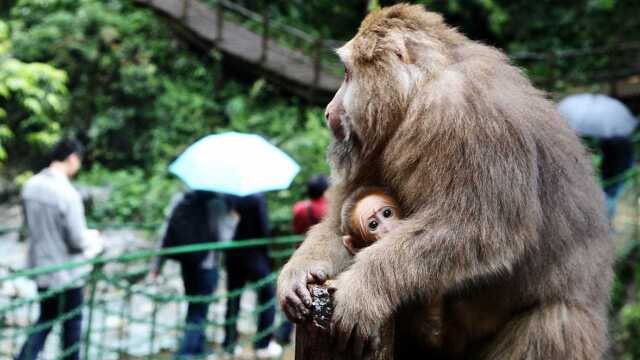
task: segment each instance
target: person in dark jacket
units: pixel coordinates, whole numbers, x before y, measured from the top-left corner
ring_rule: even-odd
[[[608,214],[610,221],[615,215],[617,206],[617,202],[624,189],[624,185],[625,181],[624,176],[625,172],[633,166],[633,148],[631,139],[624,137],[616,137],[618,138],[603,139],[599,142],[602,153],[601,173],[604,184],[603,188],[606,197]]]
[[[266,246],[229,249],[225,255],[225,260],[228,282],[228,291],[232,292],[241,288],[249,282],[255,282],[265,278],[272,273],[271,265]],[[250,239],[267,238],[270,234],[270,227],[268,216],[266,200],[263,194],[254,194],[245,197],[227,196],[228,202],[239,215],[240,219],[235,232],[234,241],[240,241]],[[254,346],[257,358],[270,358],[280,356],[282,349],[280,345],[271,341],[271,333],[263,334],[273,325],[275,317],[275,304],[259,311],[257,333],[264,335],[255,341]],[[232,352],[237,356],[241,355],[241,348],[237,346],[238,333],[235,320],[239,314],[240,295],[228,299],[227,305],[224,347],[227,352]],[[272,301],[275,295],[274,289],[271,283],[267,283],[256,289],[259,307]]]
[[[215,242],[219,240],[218,221],[227,212],[223,197],[213,192],[201,191],[192,191],[185,194],[172,209],[164,234],[160,243],[160,248],[165,248],[200,243]],[[181,275],[183,282],[185,295],[190,297],[211,295],[215,289],[218,281],[218,255],[213,251],[201,251],[181,254],[170,255],[169,258],[178,261],[181,267]],[[206,351],[205,347],[206,343],[205,330],[209,305],[209,301],[189,301],[185,323],[185,332],[176,356],[177,359],[199,358]],[[150,273],[152,278],[157,277],[165,257],[155,259]]]

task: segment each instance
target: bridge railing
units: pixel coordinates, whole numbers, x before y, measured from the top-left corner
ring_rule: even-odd
[[[184,320],[188,302],[206,302],[210,304],[205,326],[209,348],[215,353],[234,352],[222,346],[225,325],[231,323],[240,327],[240,346],[247,347],[258,339],[273,333],[283,321],[282,315],[278,314],[272,327],[261,333],[256,333],[255,324],[257,315],[275,305],[275,298],[260,304],[253,295],[244,296],[239,317],[225,320],[226,303],[230,299],[241,296],[246,290],[250,294],[265,286],[275,286],[277,270],[265,277],[238,290],[229,291],[225,285],[225,275],[223,270],[216,291],[210,295],[191,297],[183,294],[178,265],[170,260],[160,277],[153,281],[148,275],[153,257],[207,250],[213,250],[223,254],[226,250],[268,245],[270,256],[274,263],[281,263],[290,256],[296,243],[302,240],[299,235],[275,238],[223,243],[196,244],[157,250],[143,249],[114,256],[97,257],[47,267],[14,271],[0,273],[0,359],[10,359],[15,358],[29,335],[34,333],[49,325],[58,324],[81,313],[83,317],[81,342],[73,347],[61,349],[59,336],[50,336],[40,359],[62,359],[66,355],[79,349],[82,359],[165,359],[175,352],[186,328]],[[37,325],[39,303],[55,297],[65,290],[82,286],[85,299],[82,307],[66,311],[64,304],[59,304],[60,310],[57,318],[50,323]],[[70,270],[78,274],[72,281],[39,293],[32,279],[36,276]]]
[[[293,252],[296,243],[302,241],[302,236],[286,236],[277,238],[248,240],[237,242],[197,244],[159,250],[142,249],[112,256],[104,256],[46,267],[20,270],[0,268],[0,359],[11,359],[15,357],[29,335],[42,328],[36,324],[39,302],[52,298],[67,288],[84,287],[85,302],[81,308],[61,312],[54,322],[58,323],[79,313],[83,314],[82,340],[78,346],[84,359],[165,359],[175,352],[186,328],[184,321],[187,302],[208,302],[210,307],[205,327],[210,348],[217,354],[233,350],[223,348],[224,326],[229,323],[238,324],[240,331],[240,343],[246,346],[258,339],[274,332],[284,319],[280,313],[272,328],[258,334],[255,327],[257,315],[276,304],[274,298],[262,304],[246,295],[239,317],[225,320],[226,301],[241,295],[243,291],[252,292],[262,287],[275,285],[278,266],[274,266],[274,272],[240,290],[228,291],[223,271],[216,291],[209,295],[194,297],[183,295],[178,264],[169,261],[159,279],[153,281],[147,276],[153,257],[213,249],[223,255],[227,250],[268,245],[270,258],[277,264],[283,264]],[[612,181],[624,180],[628,193],[620,204],[619,215],[614,222],[615,235],[621,265],[627,266],[627,257],[636,256],[640,237],[640,206],[637,200],[640,195],[640,167],[636,166]],[[36,276],[69,270],[77,271],[78,276],[68,283],[39,294],[32,279]],[[47,343],[42,359],[61,359],[76,348],[60,349],[57,333]],[[19,229],[0,229],[0,233],[15,232]],[[131,228],[131,224],[125,224],[116,228]],[[155,227],[140,225],[136,228]],[[614,309],[622,306],[616,302]],[[101,228],[112,229],[113,225]],[[625,298],[618,294],[614,298]],[[315,341],[312,337],[304,341]]]
[[[214,7],[218,13],[222,13],[221,20],[226,13],[235,20],[239,19],[242,24],[261,34],[263,38],[263,53],[266,53],[267,40],[274,40],[287,48],[300,51],[311,58],[315,62],[322,63],[322,69],[330,71],[336,74],[342,75],[341,71],[342,69],[335,55],[334,50],[344,44],[344,42],[311,35],[305,31],[289,25],[282,21],[273,19],[268,7],[264,7],[260,13],[255,12],[239,5],[228,0],[208,0],[207,3]]]

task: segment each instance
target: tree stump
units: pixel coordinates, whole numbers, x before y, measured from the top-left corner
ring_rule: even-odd
[[[295,348],[295,360],[346,360],[353,359],[353,355],[340,353],[333,348],[332,340],[330,336],[330,324],[333,311],[332,298],[328,291],[330,280],[325,285],[317,285],[313,284],[309,285],[313,305],[309,319],[296,327]],[[389,360],[393,359],[394,326],[393,321],[389,321],[382,327],[381,334],[381,346],[379,350],[374,353],[367,356],[367,359],[378,360]]]

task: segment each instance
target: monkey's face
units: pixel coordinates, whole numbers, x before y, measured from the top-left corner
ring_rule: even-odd
[[[374,154],[383,148],[406,117],[411,104],[411,100],[419,94],[422,82],[434,77],[446,65],[445,44],[437,37],[432,35],[429,28],[417,28],[415,24],[405,23],[399,19],[386,19],[377,24],[375,19],[362,25],[357,35],[337,51],[345,69],[344,79],[339,89],[326,109],[325,117],[335,139],[334,146],[341,147],[343,151],[351,151],[360,155]],[[433,21],[441,21],[440,17]],[[340,151],[333,151],[339,155]]]
[[[367,196],[360,200],[354,208],[354,212],[352,216],[352,227],[356,228],[362,239],[367,243],[371,243],[377,241],[382,236],[397,227],[399,223],[401,214],[399,209],[395,201],[385,194],[380,194],[376,193]]]
[[[326,108],[325,117],[334,137],[337,142],[344,142],[352,144],[360,144],[365,147],[377,144],[391,132],[398,121],[402,118],[409,87],[412,80],[402,72],[398,73],[397,67],[401,66],[396,59],[380,57],[375,63],[361,63],[354,54],[358,44],[355,38],[337,51],[344,65],[344,78],[340,88]]]

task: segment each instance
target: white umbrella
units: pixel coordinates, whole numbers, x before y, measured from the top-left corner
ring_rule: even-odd
[[[634,130],[637,124],[637,120],[623,103],[615,99],[605,95],[584,93],[570,96],[565,98],[558,104],[557,108],[562,115],[569,123],[572,128],[581,136],[590,136],[598,138],[602,138],[625,137],[630,135]]]
[[[296,162],[279,149],[258,135],[230,132],[217,135],[210,135],[197,141],[186,149],[169,167],[169,171],[177,175],[192,189],[214,191],[242,196],[258,192],[283,189],[288,187],[300,168]]]

